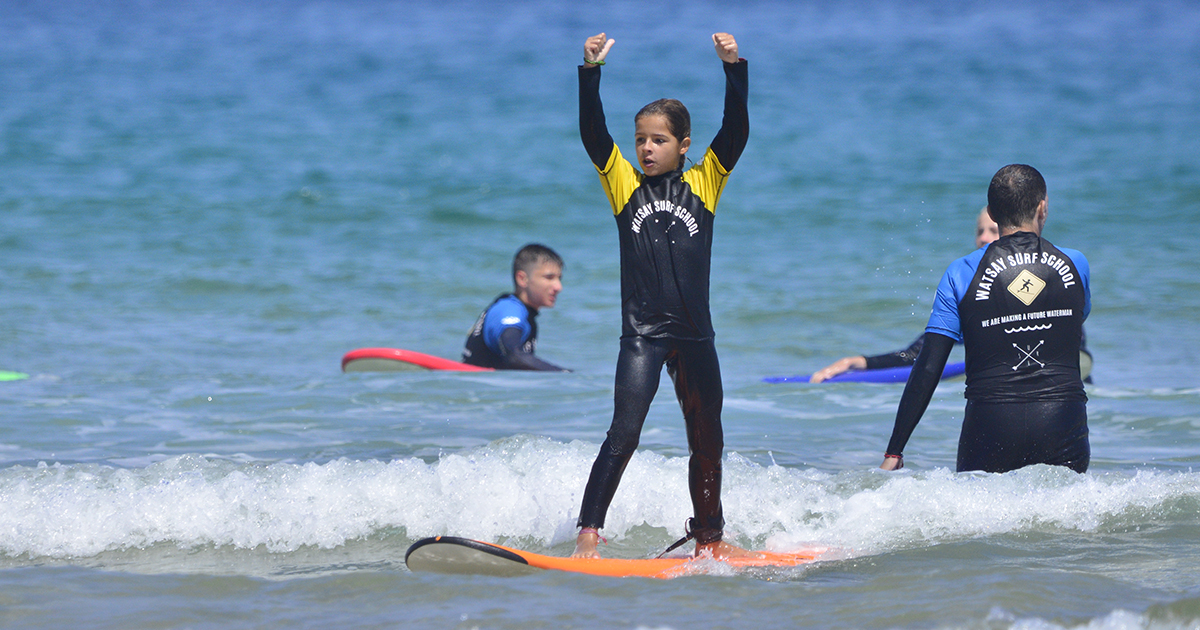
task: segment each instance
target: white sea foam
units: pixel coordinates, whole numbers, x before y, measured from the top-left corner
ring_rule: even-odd
[[[596,446],[583,442],[563,443],[540,437],[517,436],[428,462],[415,458],[387,461],[334,460],[323,464],[257,464],[190,455],[131,470],[95,465],[43,465],[0,470],[0,548],[6,555],[61,558],[86,557],[108,550],[138,548],[164,543],[187,547],[210,545],[285,553],[307,546],[327,548],[401,529],[410,539],[445,533],[489,540],[520,538],[553,545],[570,539]],[[1033,467],[1005,475],[956,474],[943,469],[888,474],[873,469],[834,473],[754,463],[732,452],[726,458],[723,496],[728,534],[740,543],[782,549],[813,544],[828,545],[858,555],[1006,533],[1048,530],[1097,531],[1127,527],[1147,520],[1195,513],[1200,502],[1200,475],[1192,473],[1075,474],[1059,468]],[[666,529],[666,538],[679,534],[689,513],[686,458],[639,452],[631,461],[608,515],[605,535],[618,540],[643,524]]]

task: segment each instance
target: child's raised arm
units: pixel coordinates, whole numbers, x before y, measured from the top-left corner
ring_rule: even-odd
[[[721,60],[727,63],[737,63],[739,59],[737,42],[731,34],[725,33],[717,33],[712,35],[712,39],[717,53]],[[602,33],[599,37],[603,37]]]
[[[591,161],[599,169],[603,170],[614,150],[614,143],[607,129],[599,92],[599,86],[601,74],[599,67],[604,64],[604,60],[616,40],[607,38],[604,32],[588,38],[585,42],[584,53],[584,62],[578,67],[580,130],[581,138]]]
[[[608,39],[605,33],[601,33],[588,38],[585,42],[584,59],[586,63],[594,65],[603,65],[605,58],[612,47],[615,43],[615,39]],[[736,53],[736,44],[734,44],[735,50]]]

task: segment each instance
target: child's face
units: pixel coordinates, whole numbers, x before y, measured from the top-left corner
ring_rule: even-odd
[[[989,244],[999,239],[999,231],[998,226],[984,208],[980,213],[977,219],[976,248]]]
[[[680,159],[687,151],[690,145],[690,138],[678,139],[670,131],[666,117],[660,114],[649,114],[637,119],[635,126],[635,146],[639,163],[646,176],[654,176],[669,172],[679,167]]]
[[[538,265],[532,272],[527,274],[524,270],[519,270],[515,278],[518,288],[518,297],[530,306],[536,309],[552,308],[555,304],[557,295],[562,289],[562,267],[552,262],[545,262]]]

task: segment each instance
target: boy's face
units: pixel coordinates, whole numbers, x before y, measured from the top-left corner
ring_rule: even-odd
[[[523,270],[518,270],[515,277],[518,290],[518,298],[531,307],[537,309],[550,308],[555,305],[557,295],[562,289],[562,270],[560,266],[552,262],[544,262],[539,264],[529,273]]]

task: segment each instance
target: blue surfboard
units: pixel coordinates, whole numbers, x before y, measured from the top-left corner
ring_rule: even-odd
[[[823,383],[855,382],[872,383],[902,383],[907,382],[912,366],[899,367],[870,370],[851,370],[825,380]],[[808,383],[812,375],[803,375],[768,377],[763,378],[763,382],[774,383],[787,383],[791,382]],[[965,363],[961,362],[947,364],[943,371],[942,380],[962,376],[965,372]]]

